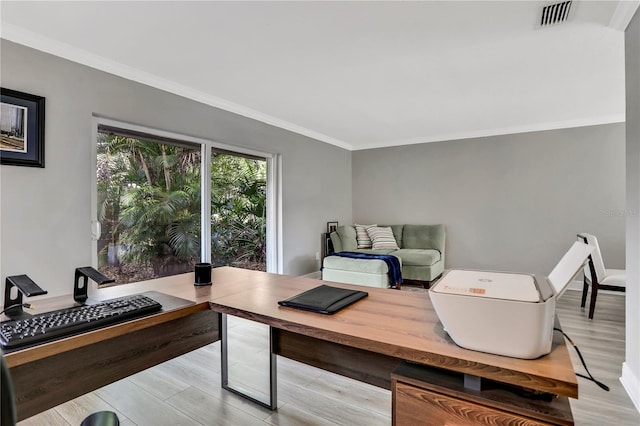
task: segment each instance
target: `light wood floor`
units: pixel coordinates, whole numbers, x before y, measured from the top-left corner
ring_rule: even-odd
[[[278,357],[278,411],[271,412],[222,389],[220,377],[220,346],[218,342],[97,390],[19,423],[20,426],[42,425],[53,426],[79,425],[84,417],[95,411],[108,410],[117,412],[123,426],[202,425],[327,425],[370,426],[391,424],[391,392]],[[580,292],[567,291],[558,304],[558,311],[563,328],[580,348],[593,375],[612,389],[607,393],[591,382],[581,379],[579,385],[580,400],[571,400],[576,425],[640,425],[640,417],[619,381],[624,354],[624,296],[599,294],[595,318],[591,322],[579,307]],[[230,323],[230,337],[236,342],[230,353],[230,359],[244,359],[230,366],[232,378],[254,382],[258,388],[266,385],[264,364],[267,360],[266,335],[261,327],[240,322]],[[575,371],[584,372],[578,358],[574,356]]]

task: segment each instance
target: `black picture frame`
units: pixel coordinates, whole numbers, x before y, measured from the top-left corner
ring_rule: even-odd
[[[337,231],[338,226],[338,222],[336,221],[332,222],[327,222],[327,233],[329,234],[332,232]]]
[[[44,168],[44,161],[45,111],[45,98],[43,97],[0,87],[2,118],[0,122],[0,164]]]

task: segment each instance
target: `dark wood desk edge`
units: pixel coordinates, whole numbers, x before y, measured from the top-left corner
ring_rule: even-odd
[[[437,354],[413,350],[396,346],[381,344],[380,342],[320,329],[226,306],[212,301],[210,305],[212,310],[220,313],[227,314],[262,323],[276,328],[321,340],[356,348],[408,361],[485,378],[512,385],[516,383],[525,388],[574,398],[578,397],[578,384],[555,379],[551,380],[547,378],[501,367],[497,367],[480,363]],[[560,333],[555,332],[554,338],[561,337]]]
[[[106,385],[201,347],[219,340],[220,314],[208,309],[208,302],[174,310],[78,336],[81,340],[67,339],[54,342],[50,347],[53,351],[37,351],[38,356],[11,367],[18,420],[22,420]],[[28,349],[10,355],[30,354]],[[70,340],[71,344],[65,346],[65,340]],[[95,339],[87,338],[91,333]]]
[[[113,338],[131,333],[191,315],[201,311],[210,310],[209,303],[203,302],[162,312],[149,316],[133,320],[96,330],[89,331],[78,335],[5,354],[5,358],[9,367],[14,367],[66,352]]]

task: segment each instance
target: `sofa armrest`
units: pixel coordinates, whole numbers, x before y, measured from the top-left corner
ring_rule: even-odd
[[[339,235],[336,231],[330,233],[331,243],[332,241],[334,252],[339,252],[343,251],[342,243],[341,239]]]
[[[332,234],[331,236],[334,243],[334,248],[336,252],[341,251],[353,251],[357,249],[356,231],[354,226],[339,226],[336,231],[339,239],[339,243],[336,247]]]

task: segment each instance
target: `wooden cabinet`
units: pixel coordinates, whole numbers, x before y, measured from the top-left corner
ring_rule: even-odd
[[[473,390],[464,387],[464,375],[407,363],[403,363],[392,373],[392,413],[394,426],[418,426],[453,425],[460,426],[493,425],[505,425],[524,426],[561,424],[572,425],[573,421],[569,405],[568,398],[541,394],[534,394],[522,389],[516,389],[494,382],[487,382],[482,390]]]

